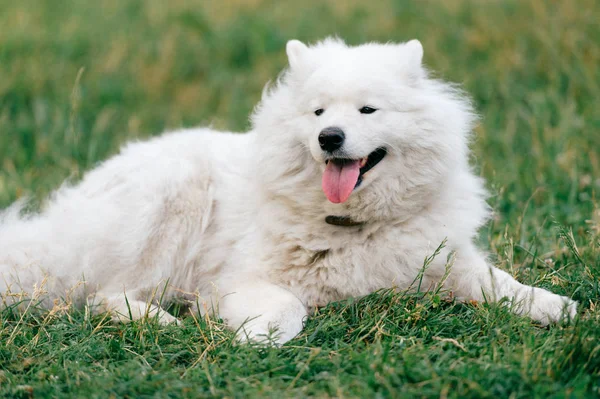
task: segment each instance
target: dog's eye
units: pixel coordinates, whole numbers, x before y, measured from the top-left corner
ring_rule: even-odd
[[[365,114],[371,114],[378,110],[377,109],[367,106],[365,106],[359,109],[359,111],[360,113]]]
[[[320,108],[316,110],[315,109],[314,113],[316,116],[320,116],[322,113],[323,115],[324,109]]]

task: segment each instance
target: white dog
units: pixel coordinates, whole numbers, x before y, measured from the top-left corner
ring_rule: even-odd
[[[157,314],[162,323],[176,320],[161,308],[161,302],[196,293],[201,312],[215,308],[228,325],[254,339],[276,327],[280,344],[298,335],[311,308],[346,298],[363,296],[384,287],[411,288],[423,269],[425,259],[446,239],[446,246],[424,271],[420,289],[430,289],[441,284],[461,300],[496,300],[512,298],[512,309],[545,324],[576,315],[576,302],[541,289],[523,285],[506,273],[490,265],[474,243],[477,230],[488,218],[483,181],[470,172],[468,142],[475,115],[468,101],[454,86],[429,78],[421,63],[424,49],[416,39],[402,44],[367,44],[351,48],[335,38],[310,47],[294,39],[286,44],[290,67],[273,88],[266,89],[252,118],[253,130],[246,134],[220,133],[204,129],[177,131],[145,142],[128,144],[121,153],[89,172],[80,185],[60,188],[39,215],[21,216],[18,205],[5,211],[0,229],[0,288],[5,306],[25,298],[14,293],[46,290],[41,302],[50,306],[53,299],[67,296],[84,303],[93,295],[98,311],[112,311],[116,318],[134,319]],[[447,256],[454,253],[454,260],[447,274]]]

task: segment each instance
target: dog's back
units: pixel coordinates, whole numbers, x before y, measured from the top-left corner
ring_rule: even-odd
[[[126,287],[144,295],[166,281],[183,290],[196,290],[189,276],[198,276],[203,248],[203,237],[213,218],[215,167],[215,158],[223,157],[222,151],[233,150],[230,142],[247,141],[240,136],[202,130],[172,133],[149,141],[129,144],[117,155],[87,174],[80,184],[59,189],[38,214],[21,216],[21,202],[4,211],[0,229],[0,292],[8,304],[27,298],[17,294],[24,292],[30,297],[35,293],[47,292],[38,298],[49,304],[53,298],[66,296],[74,289],[76,299],[82,299],[80,293],[92,294],[100,290],[104,296],[123,293]],[[236,161],[229,158],[229,162],[235,165]]]

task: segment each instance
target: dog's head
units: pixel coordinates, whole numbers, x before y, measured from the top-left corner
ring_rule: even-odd
[[[326,201],[343,206],[346,211],[370,208],[375,203],[380,204],[379,214],[385,209],[386,217],[394,216],[394,210],[411,205],[407,201],[422,201],[434,193],[436,188],[453,169],[467,167],[467,138],[473,119],[471,107],[458,90],[449,85],[429,78],[422,65],[423,47],[417,39],[401,44],[367,44],[351,48],[338,39],[328,39],[310,47],[294,39],[287,43],[287,53],[290,66],[274,88],[266,89],[262,100],[252,119],[261,139],[262,161],[271,167],[263,177],[278,194],[293,196],[300,192],[311,193],[310,201]]]

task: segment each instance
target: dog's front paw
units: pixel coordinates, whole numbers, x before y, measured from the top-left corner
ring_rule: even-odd
[[[251,281],[233,286],[231,293],[223,296],[219,305],[219,314],[230,328],[236,330],[238,341],[245,342],[249,341],[270,344],[281,345],[292,339],[302,331],[304,319],[307,315],[307,309],[299,299],[289,291],[276,285],[262,281]]]
[[[545,325],[556,322],[569,321],[575,318],[577,314],[577,309],[578,303],[567,297],[557,295],[542,289],[535,288],[527,312],[531,318]]]
[[[268,318],[260,317],[241,326],[236,335],[236,340],[241,343],[245,343],[250,342],[268,345],[280,346],[291,340],[300,333],[303,327],[303,323],[301,318],[297,319],[287,319],[283,325],[267,322]]]

